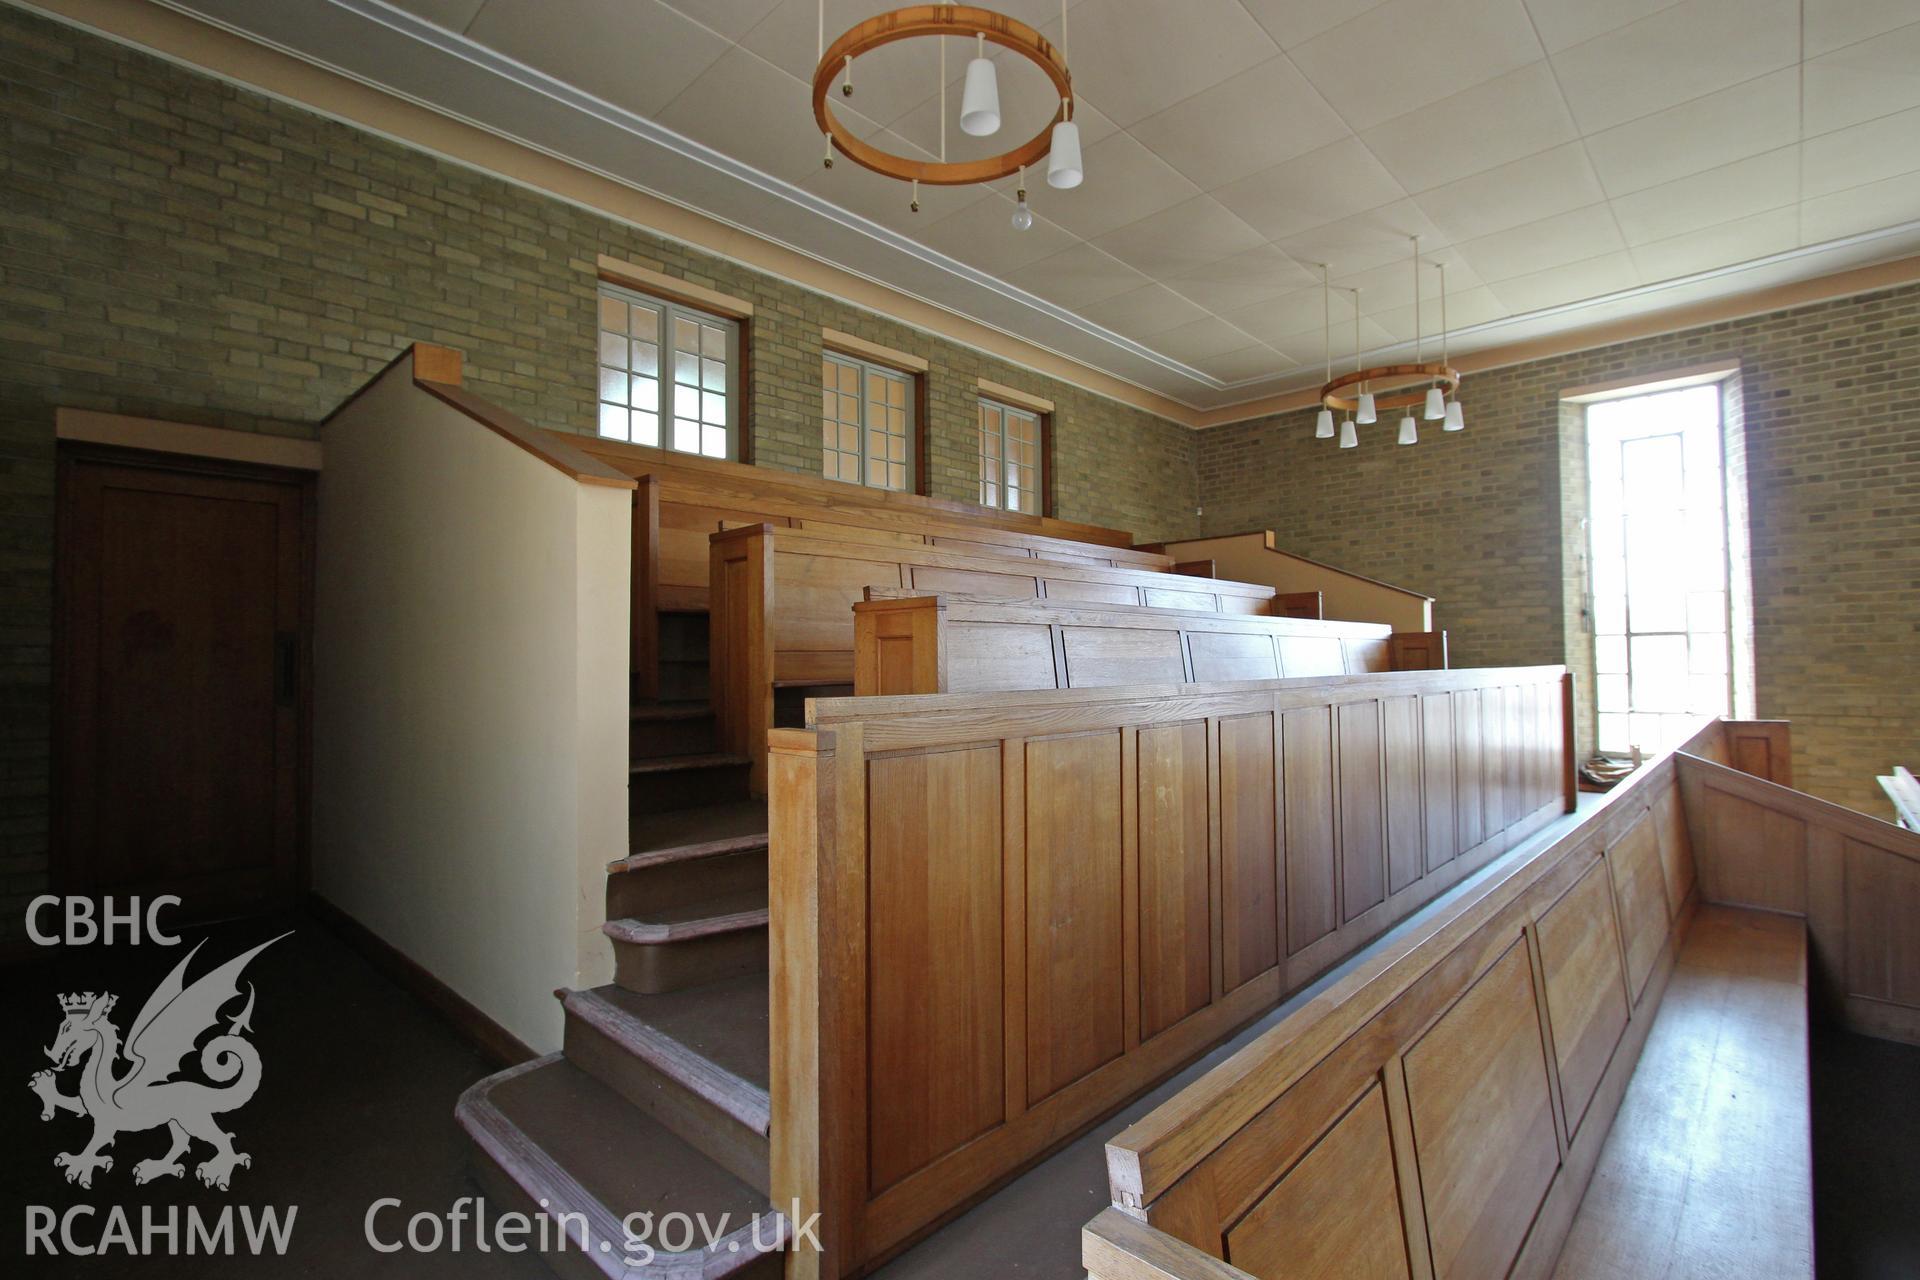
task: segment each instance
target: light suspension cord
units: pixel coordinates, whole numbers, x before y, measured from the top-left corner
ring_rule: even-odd
[[[939,90],[940,148],[940,160],[944,164],[947,158],[947,119],[945,114],[947,86],[946,63],[946,42],[944,37],[936,37],[939,47],[939,63],[938,68]]]
[[[1325,381],[1331,382],[1330,327],[1330,277],[1328,264],[1322,262],[1323,282],[1323,359],[1325,366]]]
[[[1413,256],[1412,263],[1413,271],[1416,349],[1416,363],[1422,362],[1421,304],[1421,294],[1419,270],[1419,245],[1420,235],[1412,235]]]

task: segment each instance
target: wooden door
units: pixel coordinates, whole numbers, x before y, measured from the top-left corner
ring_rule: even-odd
[[[56,564],[55,881],[59,892],[86,895],[178,894],[181,916],[205,918],[284,903],[297,886],[303,819],[310,487],[299,473],[76,449],[60,454]]]

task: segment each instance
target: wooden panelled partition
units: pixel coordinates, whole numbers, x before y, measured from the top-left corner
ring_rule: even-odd
[[[1696,901],[1690,848],[1678,805],[1675,761],[1669,756],[1634,775],[1601,802],[1601,809],[1510,863],[1405,935],[1108,1143],[1108,1171],[1115,1206],[1087,1228],[1085,1259],[1095,1280],[1139,1277],[1352,1276],[1458,1280],[1545,1275],[1555,1262],[1649,1028]]]
[[[775,731],[770,756],[773,1198],[823,1212],[824,1251],[795,1253],[788,1274],[840,1276],[881,1258],[1274,1003],[1572,805],[1563,667],[1543,667],[1110,689],[814,700],[808,729]]]

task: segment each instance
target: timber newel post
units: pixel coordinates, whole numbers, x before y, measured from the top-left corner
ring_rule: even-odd
[[[937,693],[948,690],[946,627],[948,613],[944,599],[938,595],[863,601],[855,604],[855,667],[854,690],[856,696]]]

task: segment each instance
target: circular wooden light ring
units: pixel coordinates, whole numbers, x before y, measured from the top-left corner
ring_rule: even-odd
[[[901,181],[917,181],[930,185],[963,185],[997,180],[1038,162],[1050,151],[1052,126],[1069,116],[1072,94],[1070,74],[1058,51],[1038,31],[1015,19],[980,7],[941,4],[910,6],[874,16],[846,31],[828,48],[814,74],[812,89],[815,120],[837,149],[861,166]],[[952,163],[921,161],[894,155],[859,139],[841,125],[831,110],[829,95],[834,81],[847,60],[898,40],[934,36],[980,37],[1015,52],[1037,65],[1051,79],[1062,105],[1041,133],[1017,148],[992,157]]]
[[[1373,367],[1338,376],[1325,384],[1320,392],[1323,406],[1336,412],[1352,412],[1358,409],[1358,397],[1340,395],[1347,389],[1365,383],[1404,380],[1425,384],[1438,383],[1449,397],[1456,393],[1460,382],[1459,374],[1450,366],[1439,362]],[[1426,385],[1420,385],[1410,390],[1375,393],[1376,412],[1421,406],[1425,401]]]

